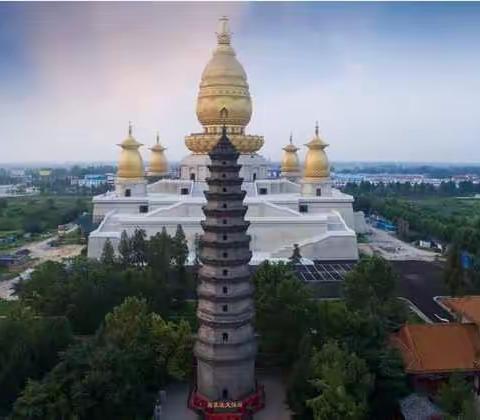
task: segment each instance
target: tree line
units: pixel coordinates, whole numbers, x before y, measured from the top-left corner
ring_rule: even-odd
[[[376,183],[368,181],[363,181],[359,183],[348,183],[343,187],[343,191],[356,197],[366,195],[371,195],[379,197],[419,197],[423,198],[428,197],[445,197],[472,196],[480,192],[480,184],[476,184],[471,181],[461,181],[457,183],[453,181],[443,181],[437,186],[430,183],[391,182],[387,183],[382,182]]]

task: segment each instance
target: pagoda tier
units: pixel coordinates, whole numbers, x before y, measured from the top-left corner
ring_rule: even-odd
[[[198,303],[197,314],[199,325],[194,352],[197,360],[196,386],[193,401],[205,400],[213,403],[207,406],[225,408],[223,403],[219,404],[213,402],[238,402],[257,394],[258,390],[255,379],[255,365],[256,345],[254,329],[252,323],[254,315],[253,286],[250,281],[250,270],[248,265],[252,255],[249,248],[250,236],[246,234],[249,224],[244,218],[248,208],[242,203],[246,193],[241,190],[242,180],[239,176],[241,165],[237,165],[238,153],[223,130],[222,136],[210,152],[211,165],[209,165],[210,175],[206,180],[209,189],[205,193],[207,203],[203,208],[206,219],[201,223],[204,233],[201,237],[199,259],[202,264],[199,270]],[[203,408],[192,404],[192,408],[204,412]]]

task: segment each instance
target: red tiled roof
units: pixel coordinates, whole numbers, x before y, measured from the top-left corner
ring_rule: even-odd
[[[467,318],[471,322],[478,324],[480,324],[480,296],[464,296],[466,297],[452,298],[443,298],[442,303],[446,306],[452,311],[461,316]]]
[[[391,335],[391,344],[399,349],[405,364],[405,372],[414,374],[427,373],[446,373],[456,371],[480,371],[480,334],[477,326],[472,324],[448,323],[450,324],[426,324],[404,325],[399,332]]]

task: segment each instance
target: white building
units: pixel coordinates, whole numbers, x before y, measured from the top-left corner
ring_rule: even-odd
[[[241,154],[239,160],[248,209],[246,219],[250,221],[251,248],[254,254],[253,261],[282,257],[287,258],[292,255],[294,244],[298,244],[302,257],[315,260],[332,261],[352,261],[358,258],[354,216],[352,208],[353,197],[332,188],[329,164],[325,149],[328,145],[320,138],[317,125],[313,138],[309,143],[304,165],[300,165],[292,140],[284,149],[280,179],[267,179],[269,164],[258,152],[265,141],[262,136],[245,134],[245,129],[251,117],[252,106],[246,74],[230,44],[231,36],[226,18],[221,18],[216,48],[202,75],[197,103],[197,116],[205,131],[186,136],[185,143],[192,153],[182,160],[179,179],[161,179],[148,185],[142,159],[138,150],[141,145],[133,137],[131,127],[127,139],[122,143],[115,191],[93,197],[93,216],[99,227],[89,235],[88,257],[99,258],[107,237],[116,246],[124,229],[130,234],[137,228],[144,229],[149,237],[164,228],[172,235],[178,223],[182,225],[188,240],[190,249],[194,251],[195,235],[202,233],[200,223],[204,218],[202,207],[206,202],[203,192],[206,188],[205,180],[209,173],[208,166],[210,162],[208,152],[218,140],[225,124],[229,138]]]

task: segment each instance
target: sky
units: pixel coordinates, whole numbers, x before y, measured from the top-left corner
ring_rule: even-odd
[[[330,146],[327,151],[332,161],[480,162],[480,3],[317,3],[313,2],[223,3],[85,3],[0,3],[0,162],[116,161],[120,150],[116,145],[126,137],[129,119],[133,122],[135,138],[145,144],[141,152],[148,161],[148,150],[158,130],[169,159],[178,161],[189,153],[184,144],[184,135],[202,130],[194,112],[201,73],[216,44],[215,34],[218,17],[228,15],[233,34],[232,43],[247,73],[253,102],[253,116],[246,132],[266,137],[260,154],[277,161],[292,131],[295,144],[303,146],[313,136],[315,121],[319,122],[321,136]]]

